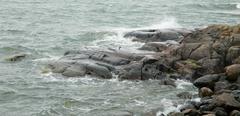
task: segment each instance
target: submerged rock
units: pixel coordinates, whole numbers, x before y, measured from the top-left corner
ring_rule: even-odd
[[[189,99],[193,98],[193,95],[191,93],[187,92],[180,92],[182,93],[178,93],[177,96],[178,97],[182,99]]]
[[[6,58],[4,59],[7,61],[16,62],[14,61],[19,61],[26,57],[28,55],[24,53],[19,53],[17,54],[16,54],[9,56]]]

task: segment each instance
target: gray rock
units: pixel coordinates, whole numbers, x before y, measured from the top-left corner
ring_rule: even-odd
[[[217,116],[228,116],[228,114],[226,110],[224,108],[220,107],[217,107],[212,111],[216,113],[214,114]]]
[[[73,65],[73,61],[66,61],[62,60],[64,61],[56,61],[49,64],[48,65],[48,66],[51,70],[53,73],[62,73],[66,70],[65,69],[71,66],[72,63]]]
[[[227,109],[232,109],[232,110],[236,109],[240,109],[240,102],[235,99],[233,94],[229,93],[223,93],[219,95],[215,95],[213,98],[215,104],[217,104],[217,106],[222,106]]]
[[[193,84],[197,87],[200,88],[204,87],[213,88],[215,83],[216,82],[217,82],[220,77],[220,75],[218,74],[213,74],[211,75],[206,75],[199,78],[195,80]]]
[[[142,50],[146,50],[151,51],[160,52],[167,49],[169,47],[167,45],[159,42],[149,42],[147,43],[140,48],[138,49]]]
[[[141,30],[130,32],[125,34],[124,37],[132,37],[136,38],[134,39],[135,41],[148,42],[160,42],[168,40],[179,40],[185,35],[187,34],[185,33],[190,33],[190,31],[182,29],[183,30],[171,29],[163,29],[161,30]]]
[[[142,67],[142,63],[132,63],[128,65],[124,67],[123,67],[119,74],[119,78],[122,79],[137,80],[141,80],[142,78],[142,72],[141,72],[143,65]]]
[[[218,81],[220,82],[216,82],[214,88],[214,92],[218,92],[228,87],[229,83],[230,82],[224,81]]]
[[[62,74],[63,75],[69,77],[83,76],[86,75],[86,70],[87,72],[86,67],[86,65],[82,64],[74,64],[72,65],[71,65],[64,70]]]
[[[204,58],[198,61],[199,63],[202,67],[203,70],[204,68],[204,73],[202,70],[202,74],[215,74],[220,73],[224,71],[224,61],[219,58],[215,59]]]
[[[108,79],[112,78],[112,75],[109,69],[103,66],[102,66],[95,64],[90,64],[86,65],[87,74],[99,76],[103,78]]]

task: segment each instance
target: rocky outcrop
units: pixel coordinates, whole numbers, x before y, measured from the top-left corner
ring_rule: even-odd
[[[188,106],[181,109],[181,112],[168,114],[171,116],[183,115],[196,116],[204,115],[209,116],[213,115],[220,116],[226,116],[228,115],[235,116],[239,115],[240,105],[240,57],[240,25],[233,26],[225,25],[213,25],[206,28],[193,30],[179,29],[143,30],[139,30],[126,33],[124,37],[129,38],[133,38],[133,41],[137,41],[146,43],[139,49],[146,51],[141,53],[133,53],[119,50],[93,51],[72,51],[66,52],[64,56],[58,60],[49,64],[50,69],[55,73],[60,73],[65,76],[70,77],[76,77],[87,75],[94,75],[98,77],[108,79],[113,77],[113,74],[118,75],[120,80],[126,79],[131,80],[139,80],[156,79],[161,80],[159,84],[164,85],[176,86],[174,82],[177,79],[183,79],[190,80],[199,90],[200,102],[190,102]],[[178,96],[184,99],[192,98],[192,96],[186,93],[184,94],[179,94]],[[169,42],[174,40],[176,43]]]

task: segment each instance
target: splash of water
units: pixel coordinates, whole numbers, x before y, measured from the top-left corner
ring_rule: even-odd
[[[165,16],[163,19],[163,20],[160,21],[160,23],[155,24],[147,28],[158,29],[162,29],[177,28],[181,28],[183,27],[179,24],[178,23],[176,18],[174,17],[169,16]]]
[[[237,3],[236,6],[236,8],[240,9],[240,3]]]

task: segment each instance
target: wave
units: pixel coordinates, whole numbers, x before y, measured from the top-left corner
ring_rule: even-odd
[[[170,112],[174,112],[179,111],[178,107],[174,105],[173,100],[167,99],[165,98],[161,100],[161,104],[162,104],[164,109],[162,110],[164,111],[159,111],[157,112],[157,116],[160,116],[169,114]]]
[[[136,42],[136,41],[134,42],[130,39],[129,38],[125,38],[124,35],[129,32],[139,30],[161,29],[163,30],[166,29],[177,28],[181,28],[183,27],[179,24],[177,22],[176,18],[169,16],[165,16],[160,22],[147,26],[132,28],[104,28],[100,30],[98,30],[93,33],[91,33],[91,37],[96,37],[94,36],[98,37],[94,39],[90,39],[94,41],[92,41],[89,46],[87,46],[85,47],[96,49],[105,49],[105,50],[109,48],[113,49],[129,50],[133,52],[144,52],[137,49],[145,43]]]
[[[207,10],[235,10],[240,8],[240,3],[216,3],[212,4],[214,3],[206,4],[207,3],[203,4],[187,4],[183,5],[183,7],[190,8],[198,9]]]

